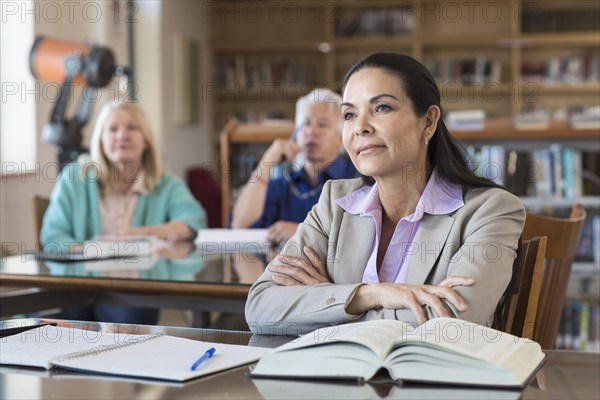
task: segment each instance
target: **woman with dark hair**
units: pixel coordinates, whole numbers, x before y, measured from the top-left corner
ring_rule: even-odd
[[[391,53],[376,53],[357,63],[348,71],[343,84],[343,143],[355,166],[364,178],[327,182],[319,201],[293,236],[251,289],[246,306],[246,318],[252,330],[260,334],[277,327],[288,333],[290,324],[303,332],[322,326],[360,320],[390,318],[416,324],[438,316],[452,316],[490,326],[497,305],[511,278],[512,268],[525,216],[524,208],[520,200],[489,180],[476,176],[470,169],[441,119],[440,93],[434,79],[424,66],[409,56]]]

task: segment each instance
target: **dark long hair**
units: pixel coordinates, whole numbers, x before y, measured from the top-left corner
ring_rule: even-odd
[[[371,55],[353,65],[349,70],[343,80],[342,94],[351,76],[361,70],[369,68],[379,68],[393,74],[399,78],[403,84],[406,96],[411,100],[415,113],[420,117],[425,115],[430,106],[436,105],[442,110],[440,93],[434,78],[424,65],[407,55],[396,53],[388,53],[380,52]],[[440,119],[435,133],[429,141],[427,152],[427,158],[432,169],[436,169],[437,176],[444,182],[460,186],[464,189],[483,187],[502,187],[487,178],[477,176],[469,167],[463,155],[461,146],[452,138],[444,122]],[[365,181],[370,184],[374,183],[373,177],[366,177]]]

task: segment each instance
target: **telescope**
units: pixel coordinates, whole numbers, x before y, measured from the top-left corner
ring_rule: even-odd
[[[94,45],[90,46],[82,43],[52,39],[40,36],[35,39],[30,54],[30,68],[33,75],[36,79],[60,84],[59,94],[51,114],[50,120],[44,127],[42,133],[42,142],[57,146],[57,156],[61,168],[75,160],[87,150],[82,147],[82,129],[88,122],[92,109],[92,103],[96,96],[96,91],[101,88],[107,86],[115,75],[127,79],[130,74],[129,68],[116,66],[113,52],[107,48]],[[70,100],[73,85],[82,85],[83,93],[74,115],[71,119],[66,119],[65,113]]]

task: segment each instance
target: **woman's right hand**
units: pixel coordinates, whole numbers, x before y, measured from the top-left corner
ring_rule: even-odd
[[[460,311],[466,311],[467,306],[464,301],[452,287],[457,286],[471,286],[476,282],[472,279],[453,275],[436,285],[411,285],[391,283],[384,283],[364,285],[359,288],[346,308],[347,313],[356,315],[361,314],[371,309],[381,308],[390,309],[409,309],[413,311],[419,324],[428,321],[423,305],[431,307],[434,313],[441,317],[450,316],[442,301],[442,298]]]
[[[276,139],[271,145],[265,152],[261,160],[262,164],[276,165],[282,162],[282,159],[286,161],[292,161],[295,157],[301,150],[297,143],[289,140],[281,139]]]

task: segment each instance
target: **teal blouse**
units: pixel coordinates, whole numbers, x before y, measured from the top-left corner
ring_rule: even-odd
[[[97,176],[97,169],[92,164],[76,162],[66,166],[62,171],[58,181],[52,193],[50,203],[44,216],[40,236],[42,245],[46,251],[67,252],[71,244],[80,243],[100,235],[102,231],[100,211],[100,192]],[[149,195],[139,194],[138,200],[132,223],[133,227],[149,226],[174,221],[181,221],[196,232],[201,229],[206,228],[207,224],[206,212],[196,200],[182,180],[174,176],[164,175]]]

